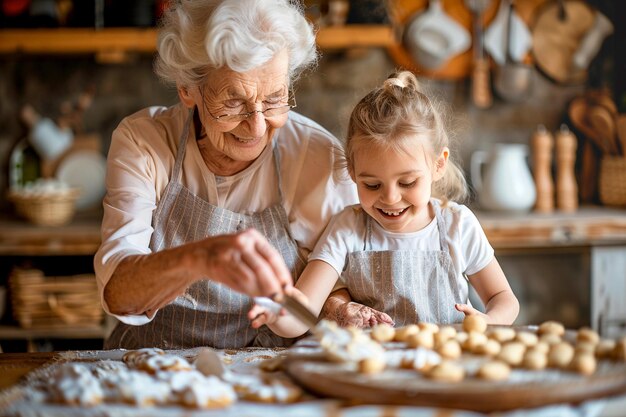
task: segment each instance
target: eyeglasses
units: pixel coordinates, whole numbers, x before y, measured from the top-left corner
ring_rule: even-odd
[[[266,118],[278,116],[286,113],[297,106],[294,94],[291,91],[286,104],[281,104],[280,102],[275,104],[264,105],[266,108],[262,110],[255,110],[248,112],[233,114],[223,114],[215,117],[207,108],[205,103],[205,109],[207,112],[215,121],[225,123],[238,123],[247,119],[256,113],[261,113]]]

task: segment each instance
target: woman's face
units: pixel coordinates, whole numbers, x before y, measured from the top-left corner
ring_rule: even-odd
[[[199,116],[204,130],[198,139],[204,139],[203,157],[212,169],[222,175],[231,175],[249,166],[262,152],[271,141],[275,130],[283,126],[288,118],[288,113],[266,118],[261,112],[255,111],[289,104],[288,56],[286,51],[282,51],[264,65],[244,73],[235,72],[226,68],[216,69],[210,73],[204,86],[186,92],[193,100],[187,101],[181,96],[186,106],[196,105],[199,110]],[[246,120],[232,122],[215,119],[217,116],[254,112]]]

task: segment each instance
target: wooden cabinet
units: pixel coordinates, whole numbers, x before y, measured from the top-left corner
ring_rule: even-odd
[[[33,225],[5,214],[0,214],[0,269],[3,273],[0,277],[0,284],[8,287],[8,277],[13,267],[20,266],[28,266],[40,269],[47,275],[59,276],[89,273],[93,273],[93,256],[100,244],[100,223],[101,215],[78,215],[69,225],[58,227],[45,227]],[[27,342],[27,350],[37,350],[37,343],[43,340],[54,339],[66,339],[67,348],[81,348],[72,344],[71,339],[91,339],[96,347],[101,347],[101,343],[116,322],[107,317],[102,325],[86,326],[65,325],[59,326],[22,328],[12,320],[11,295],[10,290],[6,302],[6,311],[0,326],[0,346],[18,340]]]

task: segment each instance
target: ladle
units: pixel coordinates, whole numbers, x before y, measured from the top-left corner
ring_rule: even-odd
[[[494,86],[499,96],[504,100],[513,102],[520,101],[527,97],[531,86],[532,76],[532,67],[519,62],[515,62],[511,55],[511,45],[514,34],[513,30],[513,23],[514,5],[512,0],[510,0],[509,7],[508,22],[505,43],[506,47],[505,58],[505,64],[499,67],[494,82]]]

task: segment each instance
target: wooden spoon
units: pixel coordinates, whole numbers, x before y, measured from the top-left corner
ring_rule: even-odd
[[[617,117],[616,123],[616,127],[618,140],[621,146],[621,151],[622,156],[626,157],[626,114],[622,114]]]
[[[577,129],[588,139],[592,141],[596,147],[600,149],[605,155],[611,152],[604,140],[598,137],[596,131],[591,128],[588,123],[587,118],[589,107],[585,98],[583,97],[576,97],[570,104],[568,110],[568,115],[574,126]]]
[[[610,112],[604,106],[592,106],[589,110],[587,117],[590,126],[597,136],[597,140],[603,142],[611,155],[620,155],[616,140],[616,130],[615,121]]]

